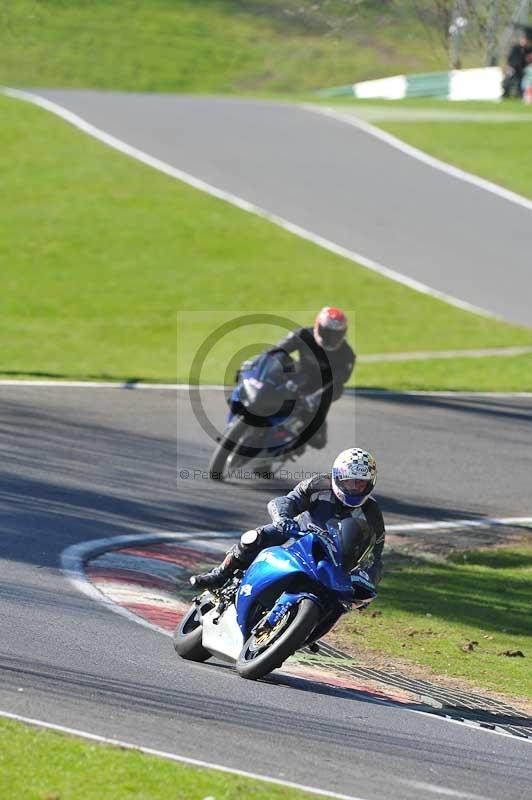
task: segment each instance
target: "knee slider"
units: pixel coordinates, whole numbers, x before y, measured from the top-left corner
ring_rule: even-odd
[[[245,549],[254,547],[260,545],[260,534],[257,529],[253,529],[246,532],[241,535],[240,541],[240,545]]]

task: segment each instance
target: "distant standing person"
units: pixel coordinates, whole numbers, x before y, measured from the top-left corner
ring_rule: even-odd
[[[522,96],[525,103],[532,104],[532,44],[525,49],[527,64],[523,72],[523,77],[521,83]]]
[[[508,56],[506,73],[503,82],[503,97],[521,97],[523,93],[522,83],[525,70],[527,66],[527,50],[532,44],[532,27],[524,27],[521,32],[518,43],[513,46]]]

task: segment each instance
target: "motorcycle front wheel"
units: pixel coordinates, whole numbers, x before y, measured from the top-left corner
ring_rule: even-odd
[[[320,614],[318,607],[310,598],[304,598],[298,603],[291,607],[271,629],[253,634],[246,641],[236,663],[236,670],[241,677],[248,679],[255,680],[264,676],[282,665],[284,661],[306,642],[319,620]]]
[[[184,659],[200,662],[206,661],[212,655],[202,646],[202,627],[200,610],[198,606],[194,604],[184,616],[174,632],[173,638],[175,651]]]
[[[245,436],[246,430],[248,426],[243,416],[237,416],[224,432],[211,458],[209,465],[209,477],[213,480],[223,481],[227,476],[232,466],[236,467],[235,458],[240,455],[240,450],[246,450],[245,444],[246,440],[250,438]],[[249,447],[249,440],[247,444]]]

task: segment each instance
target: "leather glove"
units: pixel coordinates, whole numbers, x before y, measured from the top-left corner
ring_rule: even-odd
[[[289,518],[283,518],[278,524],[279,529],[287,536],[296,536],[300,531],[299,525],[295,519]]]

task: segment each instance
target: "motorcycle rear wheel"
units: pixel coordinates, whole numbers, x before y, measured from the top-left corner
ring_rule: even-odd
[[[261,648],[260,638],[265,634],[252,634],[245,643],[236,663],[236,669],[239,675],[244,678],[254,680],[261,678],[282,665],[285,660],[304,644],[319,621],[320,614],[318,606],[308,598],[304,598],[287,612],[289,616],[279,635],[275,636]]]
[[[200,662],[206,661],[212,655],[202,646],[202,628],[201,617],[199,608],[194,604],[184,616],[174,632],[173,638],[175,651],[184,659]]]

